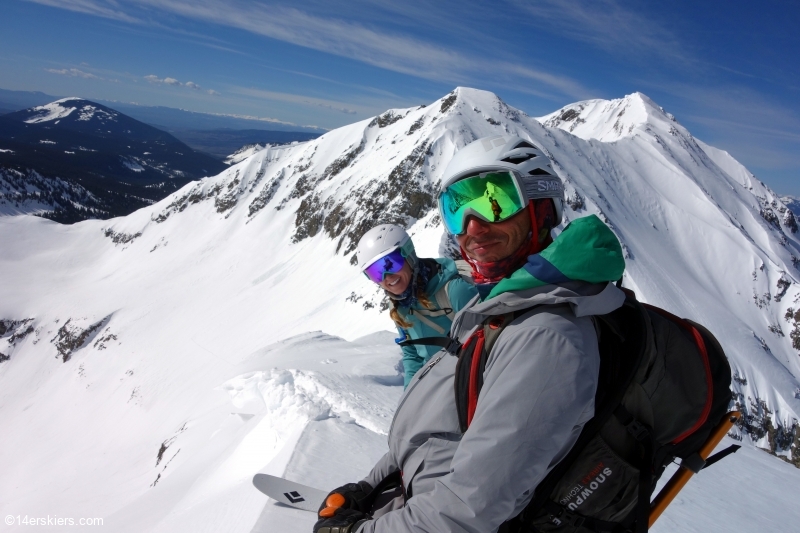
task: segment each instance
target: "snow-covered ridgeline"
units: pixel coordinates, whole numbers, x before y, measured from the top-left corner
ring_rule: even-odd
[[[725,346],[733,358],[739,404],[754,417],[749,426],[762,447],[782,448],[768,441],[770,425],[790,432],[797,414],[796,389],[800,366],[796,345],[800,345],[800,327],[794,317],[798,298],[798,256],[797,221],[777,196],[726,153],[695,140],[687,130],[645,96],[638,93],[616,101],[575,104],[568,109],[585,109],[571,118],[582,138],[562,132],[569,121],[542,118],[558,128],[545,127],[488,93],[461,89],[426,108],[391,110],[378,117],[336,130],[303,146],[269,149],[222,175],[188,188],[153,218],[158,222],[196,202],[212,201],[218,213],[250,222],[269,207],[294,212],[293,243],[321,234],[335,240],[337,252],[349,255],[361,234],[379,220],[406,224],[425,218],[425,225],[439,223],[432,207],[440,173],[454,151],[475,138],[494,133],[512,133],[528,137],[549,151],[567,184],[570,206],[567,219],[596,212],[613,227],[625,246],[628,262],[627,281],[643,298],[708,325],[720,338],[734,340]]]
[[[391,328],[380,293],[351,267],[352,251],[361,233],[378,222],[394,221],[409,225],[422,256],[435,256],[442,231],[433,199],[444,167],[457,149],[484,135],[514,133],[530,139],[551,154],[568,190],[567,219],[594,213],[606,220],[624,243],[628,266],[625,281],[641,298],[705,324],[717,335],[731,358],[738,379],[734,386],[759,445],[789,456],[785,435],[800,411],[798,351],[791,346],[796,321],[783,318],[798,307],[796,223],[776,196],[728,155],[699,142],[643,95],[633,94],[583,122],[602,132],[613,131],[622,107],[627,121],[615,137],[601,140],[588,129],[571,133],[543,125],[486,92],[461,88],[426,107],[397,110],[331,132],[310,142],[264,149],[215,177],[191,183],[161,202],[123,218],[62,226],[32,217],[0,217],[0,266],[6,282],[0,288],[0,354],[0,424],[14,436],[0,451],[0,493],[14,495],[2,508],[79,505],[62,495],[67,489],[96,504],[97,512],[131,524],[130,531],[187,529],[209,523],[214,511],[239,512],[241,524],[254,523],[262,506],[247,481],[253,470],[269,463],[278,473],[299,463],[285,455],[306,442],[305,423],[340,435],[359,430],[362,441],[379,444],[399,392],[395,363],[399,355],[388,334],[364,343],[343,341]],[[358,474],[339,464],[326,483],[351,481]],[[60,440],[59,455],[48,454],[45,442]],[[380,455],[380,444],[368,445],[363,453]]]

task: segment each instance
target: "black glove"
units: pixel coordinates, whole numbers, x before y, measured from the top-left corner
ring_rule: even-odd
[[[369,520],[369,516],[362,512],[352,509],[337,508],[332,512],[332,516],[320,518],[313,527],[313,533],[355,533],[361,525]]]
[[[357,483],[350,483],[342,486],[331,491],[320,506],[318,513],[319,518],[324,518],[332,516],[333,510],[338,508],[356,510],[364,513],[368,513],[372,510],[369,508],[362,508],[362,503],[367,496],[372,492],[373,488],[367,481],[361,481]],[[322,511],[328,509],[326,513]],[[340,497],[334,496],[339,495]]]

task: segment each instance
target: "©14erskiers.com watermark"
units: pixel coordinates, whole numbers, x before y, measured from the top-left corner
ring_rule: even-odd
[[[57,515],[38,516],[20,515],[7,515],[5,518],[5,524],[9,526],[15,525],[30,526],[100,526],[104,525],[103,518],[83,518],[61,517]]]

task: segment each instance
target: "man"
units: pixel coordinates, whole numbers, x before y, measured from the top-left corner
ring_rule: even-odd
[[[592,418],[600,362],[597,335],[590,315],[609,313],[621,305],[625,295],[611,283],[622,276],[624,262],[618,240],[608,228],[594,216],[576,220],[553,242],[550,230],[561,222],[564,188],[543,151],[521,138],[499,136],[477,140],[457,153],[445,171],[439,205],[445,228],[456,236],[463,257],[470,263],[479,293],[454,319],[450,336],[462,343],[461,355],[484,344],[484,330],[498,317],[513,317],[489,350],[478,396],[471,388],[466,414],[454,395],[458,358],[443,350],[417,373],[401,399],[389,432],[389,450],[364,481],[336,489],[322,505],[315,533],[493,532],[524,509],[538,483],[570,450],[585,423]],[[370,491],[399,470],[404,492],[403,501],[378,509]],[[504,194],[493,195],[500,204],[502,217],[495,223],[496,209],[483,193],[488,185]]]

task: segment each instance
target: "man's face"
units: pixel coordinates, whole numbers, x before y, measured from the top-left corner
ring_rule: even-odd
[[[528,237],[531,227],[528,210],[524,209],[505,221],[492,223],[484,221],[473,216],[469,216],[467,220],[466,233],[457,236],[457,241],[468,257],[479,262],[494,262],[510,256],[519,248]]]

